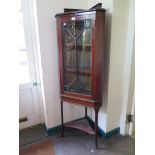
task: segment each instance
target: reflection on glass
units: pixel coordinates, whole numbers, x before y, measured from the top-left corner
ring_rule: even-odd
[[[92,49],[91,45],[92,45],[91,41],[92,29],[91,31],[92,24],[92,20],[88,19],[84,20],[76,21],[69,21],[62,24],[63,36],[63,53],[64,73],[64,90],[67,91],[78,93],[82,94],[91,95],[91,76],[92,56]]]

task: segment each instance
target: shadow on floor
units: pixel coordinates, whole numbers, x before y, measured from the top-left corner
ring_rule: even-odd
[[[48,136],[47,133],[47,132],[43,124],[40,124],[26,129],[24,129],[20,131],[19,132],[19,146],[21,146],[31,143],[35,141],[37,141],[41,139],[46,138]]]

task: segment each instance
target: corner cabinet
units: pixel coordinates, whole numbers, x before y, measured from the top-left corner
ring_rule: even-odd
[[[91,107],[95,109],[95,125],[94,129],[95,139],[95,144],[97,148],[97,141],[98,119],[98,111],[102,104],[102,96],[103,76],[102,78],[103,73],[104,57],[105,50],[104,46],[105,34],[105,10],[100,8],[100,9],[83,10],[72,12],[67,12],[56,15],[58,40],[59,58],[60,83],[61,89],[60,95],[61,101],[61,109],[62,131],[62,137],[63,135],[63,127],[65,126],[63,122],[63,101],[70,102],[68,103],[74,104],[81,105],[85,107],[85,116],[87,119],[87,107]]]

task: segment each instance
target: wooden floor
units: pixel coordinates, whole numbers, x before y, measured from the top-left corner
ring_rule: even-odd
[[[32,144],[23,148],[20,148],[19,153],[19,155],[54,155],[54,150],[53,152],[52,144],[51,140],[47,138],[47,139],[44,140],[38,143],[34,144]]]
[[[45,126],[43,124],[40,124],[33,126],[19,131],[19,146],[23,147],[21,146],[29,144],[31,143],[31,144],[36,141],[38,141],[42,139],[47,138],[48,136]]]
[[[123,136],[118,134],[111,137],[107,139],[102,137],[98,137],[98,148],[100,148],[96,150],[95,147],[94,139],[94,135],[89,135],[85,133],[78,130],[68,128],[64,128],[64,136],[62,139],[61,134],[60,130],[55,133],[48,137],[20,147],[19,154],[20,155],[135,155],[135,138],[128,136]]]

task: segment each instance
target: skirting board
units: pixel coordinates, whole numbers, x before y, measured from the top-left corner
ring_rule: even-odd
[[[104,138],[110,138],[112,136],[120,133],[120,127],[114,129],[106,133],[107,132],[104,132],[99,126],[98,130],[99,136],[100,136]],[[61,125],[58,125],[58,126],[47,129],[46,127],[48,135],[53,135],[59,133],[60,133],[61,129]],[[88,116],[87,119],[91,126],[94,127],[95,125],[94,121],[90,118]],[[78,120],[83,119],[85,118],[79,118],[81,119],[76,119]]]
[[[103,131],[99,126],[98,129],[99,136],[106,138],[110,138],[112,136],[120,133],[120,127],[114,129],[108,132],[107,133]],[[94,128],[95,124],[93,120],[89,117],[87,117],[87,119],[92,127]]]

